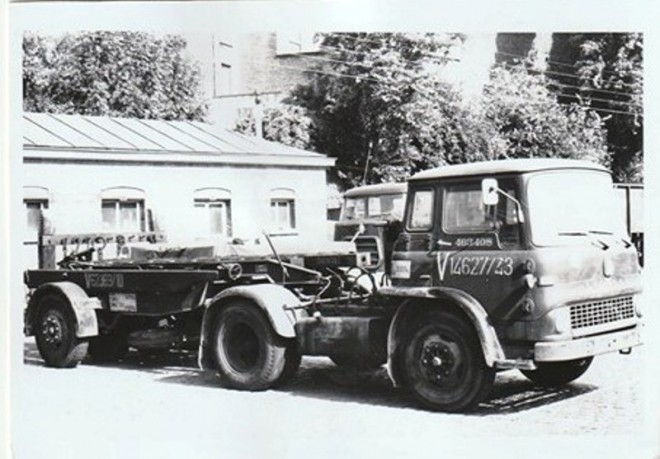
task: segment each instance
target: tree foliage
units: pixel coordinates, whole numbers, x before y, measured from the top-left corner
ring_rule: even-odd
[[[202,98],[200,72],[198,67],[185,53],[186,43],[183,38],[176,36],[155,36],[147,33],[122,31],[118,32],[89,32],[65,35],[57,38],[26,34],[23,40],[23,71],[24,111],[58,113],[174,120],[203,120],[206,114],[206,107]]]
[[[267,108],[263,110],[262,119],[263,136],[266,140],[275,141],[293,147],[303,149],[308,149],[312,148],[310,135],[313,129],[313,122],[303,107],[287,104],[283,104],[276,107]],[[256,135],[256,122],[254,113],[250,113],[237,121],[235,128],[236,131],[250,135]]]
[[[413,173],[430,167],[489,159],[525,157],[558,157],[585,158],[604,163],[608,162],[601,120],[597,115],[577,105],[568,107],[560,103],[547,86],[547,81],[541,76],[532,74],[524,67],[495,67],[482,98],[470,101],[465,100],[461,93],[442,79],[441,73],[451,46],[462,40],[460,36],[376,34],[330,34],[323,38],[323,49],[326,56],[323,66],[319,66],[308,84],[300,86],[293,91],[287,103],[302,106],[312,119],[310,147],[338,159],[333,178],[345,187],[361,184],[403,179]]]
[[[612,154],[612,169],[618,181],[642,182],[643,176],[642,162],[643,158],[643,36],[638,33],[608,33],[606,34],[554,34],[549,69],[554,73],[550,75],[558,84],[560,100],[573,102],[578,101],[601,114],[606,126],[608,147]]]
[[[495,126],[500,158],[556,157],[563,158],[584,159],[607,165],[609,161],[605,136],[601,119],[598,114],[578,104],[565,105],[559,103],[555,94],[548,89],[545,76],[530,71],[523,65],[515,66],[496,66],[491,73],[491,79],[484,89],[482,103],[485,115],[484,123],[489,123]]]

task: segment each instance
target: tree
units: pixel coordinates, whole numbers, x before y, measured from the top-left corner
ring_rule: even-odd
[[[25,34],[23,42],[23,79],[25,111],[173,120],[203,120],[206,114],[206,105],[202,99],[199,67],[185,53],[186,43],[183,38],[176,36],[158,37],[147,33],[122,31],[118,32],[89,32],[65,35],[59,38],[43,37],[32,34]]]
[[[499,149],[499,157],[513,158],[550,157],[585,159],[607,165],[609,161],[605,135],[601,119],[597,113],[579,104],[561,104],[554,93],[548,89],[545,76],[528,70],[526,66],[520,65],[497,66],[492,69],[490,82],[485,87],[482,101],[484,113],[484,122],[493,124],[501,145]]]
[[[437,76],[437,70],[446,63],[448,50],[460,37],[445,35],[439,36],[431,34],[415,35],[375,33],[371,34],[327,34],[322,41],[326,58],[309,84],[297,87],[288,102],[306,107],[314,122],[313,143],[317,150],[337,158],[337,166],[332,177],[346,186],[367,182],[399,180],[418,170],[464,159],[462,153],[469,149],[476,155],[480,150],[463,130],[467,118],[463,118],[459,94]]]
[[[560,96],[560,100],[567,102],[580,102],[601,114],[606,125],[608,147],[612,154],[612,169],[616,180],[638,182],[643,180],[643,113],[642,109],[643,79],[643,36],[638,33],[609,33],[607,34],[554,34],[549,66],[549,73]]]
[[[441,70],[447,60],[447,51],[463,37],[453,36],[386,34],[329,34],[322,40],[323,64],[315,68],[309,83],[296,88],[286,102],[304,107],[311,121],[310,148],[337,158],[337,166],[331,178],[344,187],[386,181],[401,180],[418,171],[431,167],[490,159],[526,157],[554,157],[583,158],[607,164],[609,160],[601,117],[579,104],[562,104],[548,87],[548,79],[522,65],[500,65],[493,68],[490,83],[486,85],[483,96],[476,100],[466,100],[459,91],[441,78]]]
[[[311,133],[313,129],[313,122],[303,107],[287,104],[283,104],[279,106],[268,108],[263,111],[263,117],[262,121],[263,131],[263,136],[266,140],[275,141],[293,147],[303,149],[311,149]],[[250,135],[256,135],[256,122],[254,114],[252,113],[238,120],[235,127],[235,131]]]

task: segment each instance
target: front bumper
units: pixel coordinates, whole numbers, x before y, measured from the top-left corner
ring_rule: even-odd
[[[617,332],[565,341],[549,342],[544,342],[536,343],[534,347],[535,362],[546,362],[572,360],[627,349],[642,344],[639,325],[634,328]]]

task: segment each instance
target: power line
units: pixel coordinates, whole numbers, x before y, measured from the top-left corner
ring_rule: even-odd
[[[273,68],[284,68],[294,70],[303,73],[313,73],[342,78],[364,81],[369,81],[382,84],[388,84],[384,81],[362,76],[350,75],[339,72],[328,72],[300,67],[277,64],[264,64],[263,61],[251,60],[247,60],[260,65]],[[643,117],[643,114],[636,114],[618,110],[601,108],[588,107],[580,106],[585,109],[615,114],[619,114],[637,117],[635,116]],[[528,100],[521,98],[517,100],[527,103],[535,103]],[[600,99],[592,98],[592,100],[597,100],[607,102],[617,102],[604,99]],[[574,106],[569,104],[565,104],[555,101],[557,104],[569,107]],[[418,91],[422,96],[429,97],[428,95],[418,90]],[[575,97],[577,96],[566,95],[562,95],[568,97]],[[632,105],[636,108],[642,108],[635,105]],[[537,105],[544,102],[536,102]]]
[[[579,68],[578,64],[572,64],[549,59],[548,57],[544,60],[549,63],[570,68]],[[521,59],[521,60],[528,59],[528,56],[524,56],[516,54],[500,51],[495,54],[497,54],[514,57]],[[616,72],[604,69],[600,70],[606,74],[618,75]]]
[[[584,78],[578,75],[561,72],[548,70],[542,70],[528,69],[529,71],[534,72],[551,75],[563,76],[580,80],[583,80]],[[499,52],[494,53],[497,54],[502,54],[510,56],[514,56],[521,59],[528,59],[522,56],[509,53]],[[635,84],[621,82],[622,85],[631,87],[635,87]]]
[[[562,88],[574,88],[586,91],[617,95],[626,96],[631,96],[635,94],[628,92],[624,92],[606,89],[602,89],[573,85],[565,83],[561,83],[556,80],[550,79],[547,84],[553,86],[558,86]]]

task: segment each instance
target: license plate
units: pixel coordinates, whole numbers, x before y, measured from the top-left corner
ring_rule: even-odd
[[[135,293],[109,293],[109,301],[110,311],[137,312],[137,302]]]

